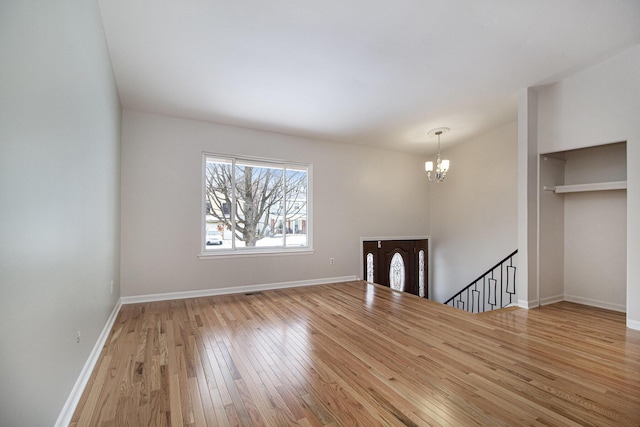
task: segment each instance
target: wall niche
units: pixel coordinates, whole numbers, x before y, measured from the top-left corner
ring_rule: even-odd
[[[619,311],[626,312],[626,168],[626,142],[622,142],[540,155],[539,227],[539,302],[543,305],[564,300]]]

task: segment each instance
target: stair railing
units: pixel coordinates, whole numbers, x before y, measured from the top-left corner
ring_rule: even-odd
[[[518,251],[517,249],[495,265],[490,269],[444,303],[444,304],[473,313],[480,313],[506,307],[514,303],[513,298],[516,294],[516,268],[514,258]]]

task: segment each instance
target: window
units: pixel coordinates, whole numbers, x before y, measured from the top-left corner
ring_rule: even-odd
[[[206,254],[271,252],[286,251],[308,251],[311,247],[309,165],[257,159],[237,158],[212,154],[204,154],[204,171],[203,200],[205,208],[203,234],[204,250]]]

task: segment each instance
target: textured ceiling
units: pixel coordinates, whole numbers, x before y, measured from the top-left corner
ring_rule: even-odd
[[[449,126],[452,131],[442,138],[443,149],[511,122],[517,119],[517,94],[520,89],[549,82],[608,57],[640,42],[640,1],[636,0],[318,0],[311,1],[277,0],[259,1],[237,0],[100,0],[103,21],[121,101],[125,108],[342,142],[354,143],[416,153],[432,153],[437,141],[426,132],[434,127]]]

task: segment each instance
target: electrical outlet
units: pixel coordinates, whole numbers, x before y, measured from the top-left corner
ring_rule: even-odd
[[[331,264],[329,265],[335,265],[335,259],[334,257],[330,257],[329,263]]]
[[[78,329],[76,336],[76,339],[77,343],[80,343],[81,337],[81,333]]]
[[[110,293],[113,294],[114,290],[114,282],[115,281],[111,280],[110,285]]]

